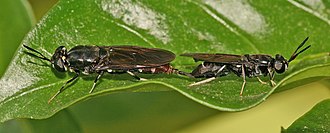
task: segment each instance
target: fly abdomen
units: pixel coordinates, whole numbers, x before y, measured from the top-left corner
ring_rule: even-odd
[[[166,74],[175,73],[175,68],[174,70],[170,64],[166,64],[164,65],[163,65],[155,67],[146,67],[140,68],[139,67],[138,72],[143,73],[151,74],[166,73]]]

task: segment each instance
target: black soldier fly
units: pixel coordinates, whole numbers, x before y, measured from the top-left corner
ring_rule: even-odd
[[[139,77],[135,73],[148,73],[152,74],[161,73],[165,73],[169,74],[172,73],[186,75],[185,73],[173,68],[169,63],[175,59],[175,54],[169,51],[161,49],[153,48],[147,48],[136,46],[76,46],[67,52],[66,48],[63,46],[58,47],[55,51],[54,55],[50,59],[46,57],[41,53],[34,49],[24,45],[24,47],[33,52],[39,55],[29,53],[43,60],[45,60],[51,63],[54,69],[60,72],[64,72],[69,71],[76,74],[70,79],[60,88],[58,92],[51,97],[48,102],[49,103],[58,95],[63,91],[66,85],[78,78],[81,73],[86,75],[94,73],[98,74],[94,81],[94,83],[89,93],[92,93],[94,89],[97,82],[104,73],[105,72],[112,74],[116,74],[127,73],[129,74],[138,80],[147,80]]]
[[[248,54],[243,55],[223,54],[194,53],[187,53],[180,55],[183,56],[191,57],[196,61],[194,62],[200,61],[204,62],[201,64],[190,73],[192,77],[199,78],[207,78],[207,79],[188,85],[193,86],[212,81],[217,77],[225,76],[232,72],[238,76],[240,76],[243,78],[243,82],[240,94],[242,96],[243,91],[246,83],[246,77],[257,77],[258,81],[264,84],[268,84],[261,80],[258,76],[265,76],[269,75],[270,81],[273,87],[277,84],[274,81],[275,72],[280,74],[286,71],[289,63],[293,60],[301,53],[308,49],[312,45],[310,45],[298,52],[299,49],[305,44],[308,39],[308,36],[297,48],[292,55],[288,61],[280,54],[276,54],[274,58],[269,55],[261,54],[256,54],[252,55]]]

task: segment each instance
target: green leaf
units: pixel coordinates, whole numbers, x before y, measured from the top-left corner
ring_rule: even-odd
[[[326,133],[330,132],[330,124],[329,126],[330,121],[329,116],[330,118],[330,112],[329,114],[330,106],[330,99],[327,99],[323,101],[314,106],[310,111],[305,114],[293,123],[287,129],[283,129],[282,127],[282,132],[291,133],[298,133],[296,132],[302,133],[306,132],[311,133]]]
[[[276,89],[283,90],[307,83],[308,79],[318,80],[330,76],[328,72],[317,70],[329,70],[330,65],[328,51],[330,45],[325,45],[329,42],[328,33],[329,24],[328,13],[309,3],[301,3],[293,1],[282,1],[218,2],[213,0],[197,1],[182,1],[178,2],[174,0],[158,1],[143,0],[139,1],[125,0],[89,0],[83,1],[72,0],[68,1],[61,1],[38,23],[37,27],[30,32],[22,43],[36,49],[50,57],[57,47],[63,45],[69,49],[78,45],[137,45],[147,47],[154,47],[166,49],[172,51],[177,55],[187,52],[227,53],[232,54],[258,54],[264,53],[272,55],[279,53],[288,58],[305,37],[310,36],[308,44],[314,45],[290,64],[289,69],[285,74],[275,76],[275,80],[278,84],[274,87],[267,85],[260,84],[256,78],[247,79],[247,83],[242,97],[239,95],[243,79],[234,75],[219,78],[209,83],[193,87],[187,85],[202,79],[192,79],[184,76],[160,74],[156,75],[139,74],[140,77],[147,78],[147,81],[137,81],[127,74],[115,75],[105,74],[97,85],[94,93],[90,94],[88,92],[92,85],[96,75],[82,76],[49,104],[46,101],[69,79],[73,76],[72,73],[58,73],[51,69],[49,63],[26,54],[26,49],[20,48],[8,70],[0,82],[0,109],[0,121],[16,118],[32,118],[39,119],[48,117],[65,108],[79,101],[96,95],[126,91],[130,92],[143,91],[164,91],[160,88],[173,89],[194,100],[209,107],[225,111],[239,111],[251,108],[262,102]],[[191,71],[199,63],[194,63],[192,59],[185,57],[179,57],[171,63],[175,68],[185,71]],[[148,84],[156,84],[164,87],[143,87]],[[328,10],[327,4],[320,2],[323,7]],[[263,80],[268,81],[267,76]]]
[[[47,119],[41,120],[21,119],[8,121],[0,126],[0,132],[5,132],[26,133],[46,133],[44,132],[51,133],[59,133],[57,132],[66,133],[78,133],[82,132],[82,130],[79,125],[79,123],[75,120],[70,112],[66,110],[63,110],[58,113],[52,117]]]
[[[1,0],[0,3],[0,17],[4,19],[0,21],[0,65],[1,63],[0,72],[0,77],[2,76],[11,60],[15,52],[15,51],[23,39],[26,34],[31,28],[32,26],[35,22],[32,12],[28,3],[26,0]]]
[[[207,107],[197,103],[181,95],[180,93],[172,91],[163,92],[137,93],[119,93],[96,97],[87,101],[80,102],[68,108],[68,109],[77,120],[85,132],[106,131],[110,131],[114,133],[128,132],[154,133],[154,131],[168,133],[175,132],[182,128],[204,120],[208,118],[219,114],[219,111]],[[159,87],[156,85],[146,85],[149,87]]]

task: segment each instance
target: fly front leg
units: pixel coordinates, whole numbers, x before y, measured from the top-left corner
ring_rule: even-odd
[[[263,81],[258,77],[257,76],[258,81],[262,84],[266,84],[268,83]]]
[[[104,71],[103,71],[99,72],[99,73],[95,80],[94,81],[93,85],[90,91],[88,92],[91,93],[94,91],[94,90],[97,82],[104,73]]]
[[[63,85],[62,86],[58,92],[57,90],[57,93],[52,96],[48,101],[48,104],[58,95],[63,91],[64,91],[65,86],[73,81],[79,77],[80,73],[80,71],[78,70],[74,70],[75,74],[76,75],[69,80]]]
[[[246,82],[245,69],[244,64],[242,64],[242,72],[243,82],[242,87],[240,92],[240,96],[242,96],[245,86]]]
[[[142,78],[141,78],[132,72],[130,71],[126,71],[126,72],[135,78],[135,79],[143,81],[146,81],[148,79]]]
[[[275,72],[268,69],[270,80],[272,86],[276,86],[276,84],[274,80],[275,74]]]

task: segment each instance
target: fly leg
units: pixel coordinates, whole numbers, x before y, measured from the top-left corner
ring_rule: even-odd
[[[210,77],[212,78],[208,78],[204,80],[190,84],[189,86],[188,84],[189,87],[198,85],[210,82],[214,80],[215,79],[217,78],[215,77]]]
[[[224,65],[216,72],[214,77],[208,78],[204,80],[197,82],[193,83],[187,86],[193,86],[202,84],[210,82],[214,80],[215,78],[216,80],[217,75],[227,66],[225,65]]]
[[[148,79],[142,78],[141,78],[136,75],[132,72],[128,71],[126,71],[126,72],[138,80],[146,81]]]
[[[174,69],[175,70],[174,73],[186,76],[193,78],[195,77],[193,76],[192,75],[192,74],[181,71]]]
[[[242,96],[245,86],[246,82],[246,81],[245,77],[246,79],[245,72],[244,64],[242,64],[242,72],[243,82],[242,87],[240,92],[240,96]]]
[[[64,87],[68,84],[70,83],[79,77],[80,73],[80,71],[79,70],[75,70],[75,76],[73,77],[69,80],[63,85],[62,86],[58,92],[57,90],[57,93],[52,96],[48,101],[48,104],[58,95],[63,91],[64,91]]]
[[[94,91],[94,90],[97,82],[104,73],[104,71],[103,71],[99,72],[99,73],[95,80],[94,81],[93,85],[90,91],[88,92],[91,93]]]
[[[275,72],[272,71],[268,69],[270,80],[270,81],[272,85],[272,86],[276,86],[276,83],[274,82]]]
[[[258,81],[262,84],[266,84],[268,83],[263,81],[258,77],[257,76]]]

